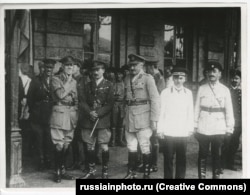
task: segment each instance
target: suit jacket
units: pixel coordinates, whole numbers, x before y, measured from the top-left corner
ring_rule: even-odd
[[[27,100],[29,108],[30,114],[30,120],[33,122],[43,124],[49,124],[50,116],[53,104],[51,94],[51,87],[47,82],[45,77],[43,77],[37,76],[32,79],[28,92],[27,96]]]
[[[94,125],[94,122],[90,120],[90,112],[94,110],[96,111],[99,117],[99,121],[96,127],[96,129],[103,129],[110,128],[110,116],[111,112],[114,102],[114,95],[113,86],[111,82],[105,79],[104,79],[98,84],[100,85],[96,85],[96,81],[92,80],[86,84],[85,88],[79,88],[85,90],[82,92],[78,92],[81,93],[81,94],[79,102],[80,106],[81,117],[79,120],[79,124],[81,128],[86,129],[92,129]]]

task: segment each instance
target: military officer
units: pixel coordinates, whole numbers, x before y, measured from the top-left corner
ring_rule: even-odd
[[[157,89],[160,95],[163,89],[165,89],[165,81],[158,68],[158,60],[154,59],[150,60],[147,60],[146,63],[147,73],[151,74],[154,78]],[[153,134],[150,139],[152,147],[152,156],[151,161],[152,171],[156,172],[158,171],[157,160],[158,162],[159,147],[159,143],[158,139],[156,135],[156,131],[154,131]]]
[[[211,144],[212,160],[213,178],[217,179],[220,178],[221,158],[221,146],[225,135],[232,134],[234,129],[234,120],[232,102],[230,92],[228,88],[222,84],[221,84],[219,80],[221,76],[222,68],[219,62],[213,61],[209,61],[207,65],[208,75],[208,82],[199,87],[199,88],[196,100],[195,111],[195,125],[196,137],[199,143],[198,171],[199,178],[206,178],[206,165],[210,142]]]
[[[118,133],[118,145],[124,147],[127,145],[123,142],[124,132],[123,124],[124,112],[124,89],[123,72],[121,69],[117,69],[116,72],[116,81],[114,85],[114,90],[115,102],[112,111],[112,116],[111,123],[112,127],[111,129],[112,131],[111,146],[115,146],[116,142],[116,133]]]
[[[27,97],[30,113],[30,125],[33,131],[35,140],[34,142],[36,145],[37,153],[39,157],[39,169],[42,170],[45,168],[50,168],[51,160],[52,143],[50,133],[50,116],[53,104],[51,94],[51,80],[53,72],[54,65],[56,61],[52,59],[46,59],[43,61],[44,65],[44,72],[38,76],[33,78],[31,82]]]
[[[127,142],[127,147],[129,151],[128,158],[128,172],[125,179],[131,179],[136,178],[136,174],[135,169],[136,169],[137,153],[137,148],[138,142],[143,155],[144,173],[144,177],[145,179],[149,178],[150,172],[150,139],[152,132],[156,130],[156,127],[159,116],[159,105],[160,101],[159,96],[155,82],[152,76],[148,74],[143,71],[143,67],[145,62],[144,58],[138,55],[131,54],[127,57],[129,58],[130,74],[126,77],[125,82],[125,91],[126,109],[126,113],[124,121],[125,127],[125,135]]]
[[[231,70],[230,73],[231,82],[231,86],[229,87],[232,99],[235,122],[235,126],[233,134],[225,139],[223,146],[223,158],[224,168],[232,170],[237,171],[237,169],[234,165],[234,161],[235,155],[240,145],[240,138],[242,131],[242,111],[241,104],[242,106],[241,99],[242,101],[241,94],[241,71],[239,70]]]
[[[55,181],[59,183],[63,179],[71,180],[75,178],[74,177],[66,173],[64,163],[65,165],[66,156],[69,145],[72,142],[74,134],[74,129],[76,128],[78,117],[78,103],[77,84],[75,80],[72,76],[73,72],[74,58],[71,56],[67,56],[60,60],[62,64],[62,72],[58,75],[54,76],[52,79],[52,96],[54,104],[52,109],[51,120],[50,118],[51,135],[53,143],[55,146],[55,162],[56,170]]]
[[[72,169],[72,170],[81,168],[80,167],[80,160],[81,154],[80,150],[84,147],[82,147],[82,142],[80,138],[80,133],[79,126],[78,124],[75,130],[73,139],[71,144],[70,151],[72,153],[72,157],[73,163],[66,169]],[[80,84],[83,78],[83,76],[80,71],[81,65],[82,67],[82,61],[79,59],[75,58],[74,61],[75,62],[73,66],[73,73],[72,75],[75,80],[76,80],[77,84],[77,88],[81,87],[80,86]],[[80,111],[79,113],[79,118],[80,116]],[[79,92],[78,94],[79,97]],[[79,91],[79,89],[77,90]]]
[[[102,179],[108,179],[108,173],[109,151],[108,144],[110,140],[111,135],[110,128],[110,116],[111,112],[114,102],[114,95],[113,86],[111,82],[105,79],[103,75],[105,71],[105,63],[98,61],[94,61],[91,68],[92,72],[92,81],[88,82],[81,96],[80,102],[81,118],[79,118],[82,137],[83,142],[87,144],[87,157],[89,164],[89,169],[87,173],[81,179],[86,179],[95,178],[95,174],[96,170],[95,165],[96,156],[95,151],[95,147],[96,143],[99,145],[102,151]]]

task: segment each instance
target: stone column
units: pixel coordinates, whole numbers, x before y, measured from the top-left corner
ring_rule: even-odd
[[[18,27],[18,21],[17,17],[12,17],[14,20],[10,20],[10,24],[6,24],[6,28],[8,25],[13,26],[11,34],[8,40],[6,40],[10,42],[9,51],[9,64],[6,64],[9,66],[7,74],[9,74],[8,78],[9,78],[9,91],[10,104],[8,107],[10,110],[9,115],[10,123],[8,131],[11,131],[6,135],[10,135],[10,140],[9,144],[10,150],[10,156],[7,156],[7,158],[10,158],[10,174],[9,187],[24,187],[25,183],[21,176],[22,168],[22,143],[21,130],[18,124],[18,90],[19,84],[18,69],[19,71],[18,64],[18,45],[19,39],[18,32],[19,34]]]

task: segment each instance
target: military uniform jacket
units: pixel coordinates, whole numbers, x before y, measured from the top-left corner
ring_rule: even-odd
[[[125,129],[128,131],[133,132],[139,131],[141,129],[150,128],[150,121],[158,121],[160,112],[160,99],[155,82],[153,77],[142,70],[133,81],[129,74],[125,79],[125,98],[126,102],[135,100],[138,101],[147,100],[148,102],[147,104],[131,106],[127,105],[126,108],[126,112],[124,120]]]
[[[242,124],[242,111],[241,104],[242,106],[241,100],[242,102],[241,93],[241,87],[237,87],[237,88],[230,87],[231,97],[232,97],[233,107],[235,122],[235,127],[240,127],[242,126],[241,122]]]
[[[93,80],[87,83],[85,87],[83,92],[81,92],[80,101],[81,118],[79,120],[79,124],[81,128],[86,129],[92,129],[94,126],[94,122],[90,120],[90,112],[94,110],[96,111],[99,117],[99,120],[96,129],[105,129],[110,128],[110,116],[111,112],[114,102],[114,95],[113,86],[111,82],[103,78],[103,79],[97,86],[95,81]]]
[[[230,92],[228,88],[222,84],[218,82],[213,86],[211,86],[214,91],[214,95],[211,89],[209,83],[200,86],[198,91],[195,108],[195,125],[198,129],[198,133],[209,135],[213,135],[224,134],[228,132],[232,133],[234,126],[234,120],[232,102]],[[221,108],[225,111],[221,112],[215,112],[203,111],[202,107],[213,109]]]
[[[52,109],[52,113],[50,123],[50,127],[65,130],[74,130],[76,126],[78,118],[78,102],[77,85],[76,81],[72,78],[69,83],[66,83],[67,79],[65,74],[63,73],[62,73],[52,78],[52,96],[54,105]]]
[[[41,76],[37,76],[32,79],[28,92],[27,96],[27,100],[29,108],[30,114],[30,120],[33,122],[41,124],[46,124],[48,125],[50,121],[50,117],[52,109],[53,102],[52,101],[51,90],[51,86],[48,82],[46,78]],[[48,81],[51,82],[51,80]]]

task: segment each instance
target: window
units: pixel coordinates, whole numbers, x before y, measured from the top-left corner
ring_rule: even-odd
[[[181,66],[186,66],[186,59],[184,39],[184,28],[180,26],[169,25],[165,25],[164,38],[165,45],[164,48],[164,67],[169,66],[173,66],[177,64]]]
[[[106,62],[109,66],[112,62],[112,34],[111,36],[112,28],[112,18],[111,16],[107,16],[99,15],[99,23],[98,28],[99,26],[98,33],[98,50],[97,59]]]
[[[83,41],[84,55],[84,59],[87,60],[93,60],[94,56],[93,38],[94,32],[94,24],[84,24],[83,27]]]

